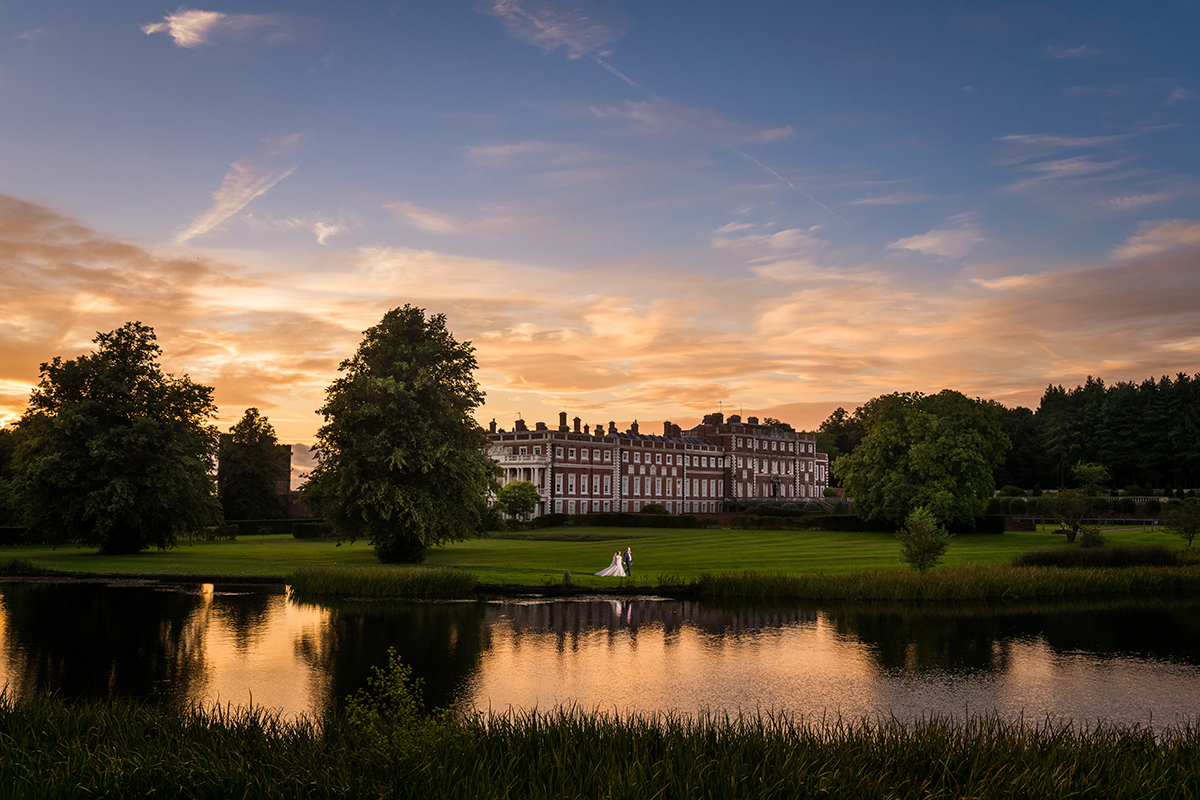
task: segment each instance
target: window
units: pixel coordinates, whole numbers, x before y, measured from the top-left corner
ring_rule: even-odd
[[[576,491],[576,476],[573,474],[568,474],[568,494],[574,494]]]
[[[639,452],[635,452],[634,455],[634,462],[636,463],[640,463],[641,461],[641,453]]]
[[[603,483],[603,495],[611,495],[611,476],[604,476]]]
[[[608,450],[604,451],[604,460],[607,464],[612,461],[612,452]]]
[[[626,462],[626,464],[629,460],[629,455],[628,451],[623,451],[621,455],[621,458],[622,462]]]
[[[605,500],[603,504],[603,509],[607,514],[611,509],[611,501]]]
[[[738,437],[736,442],[736,446],[740,448],[743,446],[743,439],[740,437]]]
[[[582,448],[580,454],[581,460],[585,461],[589,460],[589,450],[586,448]]]
[[[600,488],[601,476],[597,475],[593,475],[593,485],[592,494],[600,494]]]
[[[563,475],[560,473],[555,475],[555,494],[561,494],[563,489]]]
[[[542,447],[540,446],[535,446],[533,449],[533,455],[538,456],[542,455]]]
[[[666,457],[666,464],[669,465],[673,464],[673,455],[671,454],[667,454]]]
[[[633,479],[633,494],[636,496],[640,496],[641,492],[641,480],[638,476]]]
[[[564,454],[564,450],[563,447],[559,446],[560,447],[556,447],[556,457],[562,459]]]
[[[628,477],[622,475],[621,482],[621,492],[623,496],[628,496]]]
[[[662,496],[662,478],[655,478],[655,496]]]
[[[519,455],[527,455],[528,453],[528,448],[522,445],[519,449]]]
[[[555,513],[563,513],[563,501],[560,499],[555,501]]]
[[[599,461],[600,459],[600,451],[598,450],[593,450],[593,460],[595,461]]]
[[[658,464],[662,464],[663,462],[663,455],[660,453],[656,453],[655,456],[655,463]]]
[[[576,456],[576,448],[569,448],[568,455],[569,459],[575,460]]]

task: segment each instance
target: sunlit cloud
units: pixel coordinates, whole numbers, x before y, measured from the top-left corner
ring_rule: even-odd
[[[0,196],[0,417],[11,419],[21,413],[42,361],[87,351],[93,335],[137,318],[156,329],[167,369],[214,386],[225,428],[252,405],[266,414],[286,441],[312,441],[325,388],[370,326],[389,308],[409,302],[445,315],[456,338],[473,341],[488,401],[479,418],[553,420],[560,409],[579,414],[589,422],[669,419],[686,426],[717,405],[762,414],[766,408],[811,414],[890,391],[955,389],[1008,402],[1035,403],[1046,383],[1080,381],[1089,374],[1127,380],[1193,369],[1200,335],[1200,221],[1180,220],[1146,223],[1109,259],[1057,271],[1038,266],[980,279],[968,266],[925,279],[895,269],[887,260],[850,260],[811,229],[770,230],[741,218],[713,235],[732,268],[719,276],[657,261],[604,261],[566,273],[554,266],[407,248],[312,249],[308,258],[298,252],[287,271],[243,260],[221,261],[196,253],[160,253],[101,234],[44,206]],[[896,248],[941,258],[963,258],[984,236],[968,218],[957,217],[944,228],[895,242]]]
[[[942,199],[940,196],[917,193],[898,192],[891,194],[845,202],[845,205],[860,206],[880,206],[909,205],[930,202]]]
[[[162,21],[141,26],[141,30],[148,35],[161,32],[170,36],[178,47],[193,49],[209,46],[225,46],[260,41],[269,45],[280,45],[311,38],[321,27],[313,20],[290,14],[228,14],[220,12],[181,8],[175,12],[164,17]]]
[[[305,230],[311,232],[316,238],[317,244],[326,245],[330,237],[348,232],[350,228],[349,224],[343,219],[334,220],[316,215],[303,215],[294,217],[272,221],[276,226],[290,230]]]
[[[961,258],[965,256],[986,240],[977,227],[968,221],[959,218],[959,224],[952,228],[930,231],[926,233],[903,238],[887,245],[888,249],[902,249],[943,258]]]
[[[1139,225],[1138,233],[1131,237],[1122,245],[1114,250],[1113,257],[1120,259],[1138,259],[1170,252],[1187,251],[1200,252],[1200,222],[1185,220],[1170,220],[1159,222],[1144,222]]]
[[[590,108],[591,113],[596,120],[622,123],[629,134],[643,136],[668,136],[675,140],[716,142],[725,146],[777,142],[791,137],[795,132],[791,126],[767,128],[736,120],[709,110],[685,106],[659,97],[644,101],[627,101],[617,105]]]
[[[208,233],[245,208],[249,203],[295,171],[295,167],[286,160],[295,153],[301,141],[299,133],[272,138],[247,158],[233,163],[221,186],[213,195],[213,201],[209,208],[176,236],[176,243],[183,243]]]

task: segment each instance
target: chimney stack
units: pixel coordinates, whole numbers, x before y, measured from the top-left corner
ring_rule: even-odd
[[[583,428],[583,433],[586,435],[590,435],[590,426],[584,423]]]
[[[489,424],[489,433],[496,433],[497,429],[497,423],[494,418]]]
[[[528,430],[525,422],[523,419],[519,419],[514,422],[514,430],[518,432],[523,432]]]
[[[673,429],[672,423],[669,421],[664,421],[664,431],[663,435],[667,438],[671,438]]]
[[[573,418],[574,432],[577,433],[581,433],[580,425],[582,420],[578,417]]]
[[[639,429],[638,422],[635,420],[631,423],[630,432],[633,435],[639,435]]]
[[[608,424],[608,435],[617,435],[618,431],[615,424],[615,421],[610,421]]]
[[[543,422],[537,422],[535,425],[535,431],[546,431],[548,426]]]
[[[564,432],[568,431],[567,418],[567,412],[564,411],[559,413],[559,431]]]

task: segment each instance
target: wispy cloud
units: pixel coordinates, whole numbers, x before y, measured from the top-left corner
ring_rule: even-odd
[[[400,221],[429,232],[445,234],[485,234],[501,232],[507,232],[540,224],[542,220],[533,216],[510,213],[502,209],[486,209],[495,213],[486,213],[474,218],[463,218],[427,209],[409,201],[397,201],[383,205],[385,210],[389,211]]]
[[[1085,148],[1106,146],[1123,143],[1142,133],[1134,133],[1099,136],[1068,136],[1044,133],[1037,134],[1014,134],[997,137],[998,141],[1015,143],[1021,145],[1046,149],[1081,147]]]
[[[1044,50],[1045,54],[1051,58],[1062,59],[1085,58],[1098,56],[1101,52],[1085,44],[1084,45],[1068,46],[1061,46],[1047,45]]]
[[[290,230],[303,230],[311,232],[316,238],[318,244],[325,245],[329,238],[349,231],[351,226],[343,219],[333,219],[317,215],[303,215],[274,221],[274,225]]]
[[[845,205],[860,206],[871,206],[875,205],[884,206],[919,204],[939,200],[940,196],[917,193],[899,192],[881,196],[865,198],[846,202]]]
[[[1197,100],[1200,96],[1194,91],[1177,85],[1170,93],[1168,97],[1168,103],[1174,103]]]
[[[25,31],[15,36],[14,38],[32,45],[45,40],[52,36],[54,33],[53,29],[47,28],[39,28]]]
[[[145,34],[165,33],[175,41],[176,46],[190,49],[225,46],[255,42],[262,42],[269,45],[280,45],[311,38],[318,33],[320,25],[315,20],[291,14],[230,14],[182,8],[164,17],[163,21],[140,26]]]
[[[977,227],[961,215],[949,221],[957,223],[955,227],[930,231],[926,233],[900,239],[887,245],[888,249],[902,249],[942,258],[962,258],[986,240]]]
[[[1130,237],[1125,243],[1114,250],[1113,257],[1124,260],[1150,257],[1165,253],[1178,252],[1200,251],[1200,222],[1189,220],[1169,220],[1157,222],[1142,222],[1139,226],[1138,233]]]
[[[296,167],[286,161],[298,148],[301,142],[301,134],[291,134],[270,139],[248,157],[233,163],[221,186],[213,195],[213,201],[209,208],[176,236],[176,242],[183,243],[208,233],[239,212],[248,204],[295,171]]]
[[[645,101],[628,101],[617,105],[591,108],[590,113],[596,120],[621,123],[629,134],[644,136],[669,136],[676,140],[712,142],[727,146],[777,142],[793,137],[794,131],[791,125],[769,128],[733,119],[710,110],[686,106],[658,97]]]
[[[601,8],[586,8],[581,4],[540,0],[492,0],[481,5],[481,10],[500,19],[508,35],[537,47],[546,54],[562,48],[569,59],[587,58],[633,88],[641,88],[638,84],[601,57],[608,54],[604,48],[624,35],[626,27],[613,18],[605,19]]]

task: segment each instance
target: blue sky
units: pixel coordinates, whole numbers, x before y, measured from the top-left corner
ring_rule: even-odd
[[[1056,3],[1037,7],[970,3],[571,3],[494,0],[477,3],[268,3],[188,6],[53,1],[0,7],[0,341],[0,417],[19,416],[43,360],[85,352],[94,333],[137,318],[158,330],[167,367],[214,385],[225,425],[256,405],[290,441],[311,441],[324,389],[367,328],[388,308],[410,302],[446,315],[452,331],[475,344],[488,401],[479,418],[555,420],[560,409],[594,422],[670,419],[686,426],[717,407],[779,416],[805,428],[882,392],[949,389],[1032,406],[1047,385],[1200,371],[1200,55],[1200,2]]]

